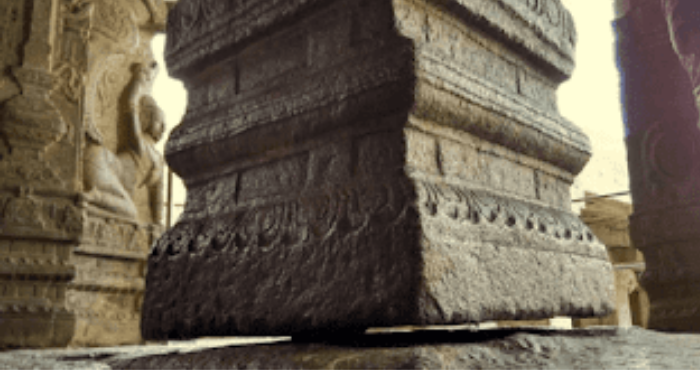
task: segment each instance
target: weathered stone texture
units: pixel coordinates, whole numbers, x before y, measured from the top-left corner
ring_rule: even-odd
[[[645,270],[645,262],[643,254],[631,244],[629,228],[629,218],[633,210],[632,205],[617,200],[599,197],[595,194],[586,192],[585,206],[582,210],[580,217],[606,247],[613,266],[616,290],[615,311],[606,317],[596,318],[585,318],[574,320],[574,326],[581,327],[599,325],[636,326],[647,327],[649,318],[649,300],[645,289],[640,285],[639,278]]]
[[[189,92],[188,110],[181,125],[174,129],[166,147],[167,161],[189,187],[186,208],[178,224],[161,238],[150,253],[142,329],[145,338],[192,337],[207,335],[297,334],[334,330],[362,330],[370,326],[445,324],[508,319],[537,319],[563,315],[582,316],[606,314],[611,308],[612,281],[605,248],[569,209],[568,186],[591,154],[587,137],[557,113],[555,87],[568,77],[572,67],[573,29],[568,12],[556,1],[525,5],[515,1],[290,1],[280,4],[269,1],[220,2],[183,0],[170,13],[166,57],[172,75],[183,80]]]
[[[153,146],[162,133],[163,115],[148,94],[153,75],[150,41],[156,31],[164,29],[167,6],[160,0],[3,0],[0,6],[0,267],[0,346],[113,345],[140,342],[138,320],[144,287],[145,261],[149,246],[162,231],[160,224],[162,201],[162,159]]]
[[[630,219],[630,232],[633,244],[644,253],[647,268],[642,277],[642,284],[648,292],[651,303],[649,328],[669,330],[700,330],[699,298],[696,287],[700,277],[697,266],[700,261],[697,246],[700,235],[698,212],[700,203],[700,168],[696,160],[700,143],[700,132],[696,126],[698,120],[697,95],[700,91],[692,78],[697,78],[697,57],[692,62],[698,46],[693,42],[685,49],[677,37],[687,40],[697,40],[700,30],[697,22],[698,4],[692,1],[660,1],[645,0],[630,2],[625,16],[617,20],[619,66],[622,79],[622,88],[631,189],[634,203],[634,212]]]

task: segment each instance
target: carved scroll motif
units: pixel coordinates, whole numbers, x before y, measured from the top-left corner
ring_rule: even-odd
[[[107,57],[98,64],[96,70],[91,73],[89,86],[87,86],[85,107],[84,126],[87,136],[96,143],[103,144],[104,138],[102,133],[99,129],[99,121],[107,107],[117,105],[118,93],[116,90],[116,80],[115,71],[121,68],[127,57],[123,54],[116,54]]]
[[[62,14],[60,32],[61,32],[60,43],[58,50],[58,65],[54,70],[59,79],[58,87],[70,102],[77,103],[81,95],[84,82],[84,76],[87,70],[87,51],[90,34],[93,24],[94,4],[78,0],[71,0],[61,5]]]
[[[96,10],[94,28],[96,32],[120,45],[137,45],[139,36],[138,28],[134,19],[134,17],[126,6],[124,0],[104,0],[99,3]]]

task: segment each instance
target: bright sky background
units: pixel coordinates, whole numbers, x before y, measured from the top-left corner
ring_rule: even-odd
[[[612,0],[561,0],[572,13],[578,30],[577,65],[571,80],[562,85],[559,91],[559,106],[562,114],[584,130],[591,140],[593,149],[593,157],[572,187],[572,199],[582,198],[585,190],[603,194],[625,191],[629,190],[622,118],[620,109],[619,86],[619,78],[615,63],[614,41],[612,23],[614,12]],[[169,78],[163,67],[154,87],[153,95],[165,111],[168,130],[178,124],[185,110],[186,102],[186,93],[180,82]],[[158,36],[153,41],[153,50],[161,65],[166,65],[162,60],[165,36]],[[174,182],[174,205],[183,204],[185,197],[185,189],[177,178]],[[173,224],[183,208],[175,206],[173,210]],[[629,201],[629,197],[621,197],[617,199]],[[572,205],[579,210],[581,203]],[[159,144],[162,151],[165,140]]]

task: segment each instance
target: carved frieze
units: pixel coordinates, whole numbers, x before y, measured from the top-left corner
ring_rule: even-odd
[[[88,60],[88,49],[93,23],[95,4],[81,0],[64,0],[60,8],[60,21],[58,27],[58,33],[57,61],[54,72],[59,79],[57,87],[71,103],[77,103],[82,96]]]
[[[23,163],[18,161],[2,161],[0,164],[0,172],[4,177],[4,185],[13,186],[38,186],[57,185],[61,186],[65,183],[52,168],[46,162],[27,162]]]
[[[115,256],[140,260],[145,260],[151,245],[162,233],[162,228],[158,225],[140,225],[136,223],[107,218],[95,217],[89,217],[86,224],[82,238],[82,244],[77,250],[82,252],[100,255],[111,256]]]
[[[191,252],[204,253],[201,248],[214,244],[218,246],[217,251],[230,248],[240,248],[268,246],[273,249],[273,241],[307,240],[312,236],[324,237],[330,232],[340,232],[336,222],[346,222],[344,232],[352,233],[356,228],[370,227],[374,220],[391,220],[406,212],[406,207],[411,207],[404,189],[388,186],[373,187],[367,184],[357,184],[349,187],[339,187],[336,191],[283,202],[248,208],[224,207],[217,209],[233,211],[229,214],[204,212],[195,217],[197,211],[193,209],[188,222],[178,227],[179,232],[170,233],[158,243],[152,253],[174,255]],[[495,236],[510,228],[520,233],[536,234],[566,243],[572,243],[567,252],[575,254],[585,254],[606,260],[605,249],[585,224],[575,215],[551,207],[509,198],[486,190],[479,190],[457,185],[447,185],[442,181],[429,180],[423,175],[418,175],[423,179],[415,181],[418,198],[416,205],[424,216],[450,220],[464,227],[464,234],[481,237],[489,231],[475,232],[471,228],[491,230]],[[187,201],[194,203],[213,204],[230,197],[224,192],[209,195],[211,190],[204,190]],[[547,248],[546,244],[530,244],[531,248]],[[552,244],[553,250],[562,251],[562,245]],[[220,221],[200,221],[220,218]],[[316,189],[311,191],[315,194],[320,190]],[[582,247],[588,243],[591,247]]]
[[[71,280],[75,277],[75,267],[71,265],[68,261],[59,259],[54,256],[33,256],[11,255],[0,255],[0,273],[6,276],[13,276],[16,278],[22,277],[30,280],[34,277],[41,277],[41,281],[62,282],[67,282]],[[34,283],[40,285],[44,283],[34,281]],[[6,281],[2,281],[3,285],[8,283]],[[54,300],[58,297],[53,296]]]
[[[464,319],[464,315],[474,315],[470,320],[481,320],[498,314],[452,312],[452,303],[440,301],[440,280],[443,273],[434,258],[456,264],[453,256],[441,248],[457,248],[462,254],[476,254],[492,245],[512,251],[507,253],[540,253],[587,259],[603,265],[608,264],[605,248],[576,216],[557,209],[509,198],[492,192],[425,179],[414,179],[413,186],[396,178],[382,181],[375,178],[375,183],[355,182],[324,190],[316,189],[296,198],[239,208],[230,213],[181,222],[165,234],[153,248],[149,262],[149,279],[158,279],[158,291],[147,292],[145,329],[150,337],[161,338],[171,325],[181,325],[180,335],[189,336],[197,330],[187,322],[210,314],[221,315],[241,324],[233,328],[227,326],[227,333],[273,333],[281,327],[293,331],[305,329],[277,311],[272,316],[245,313],[241,305],[223,297],[204,298],[197,293],[199,284],[217,284],[219,293],[226,288],[245,295],[252,289],[266,294],[292,312],[309,303],[314,295],[302,296],[302,291],[333,290],[352,280],[382,301],[388,316],[373,316],[347,307],[341,311],[354,319],[353,324],[380,322],[384,324],[415,320],[392,312],[398,302],[389,297],[412,284],[403,272],[418,268],[400,264],[412,253],[424,253],[425,271],[421,272],[429,282],[425,297],[437,311],[448,310],[439,318],[428,312],[421,312],[424,321],[447,322]],[[286,256],[295,280],[308,281],[318,268],[319,284],[302,288],[290,281],[291,275],[273,276],[259,269],[270,269],[276,256]],[[326,297],[324,307],[312,312],[321,321],[333,315],[326,308],[336,306],[335,298]],[[355,309],[372,311],[362,302],[361,293],[353,289],[351,305]],[[608,292],[606,285],[578,286],[585,295]],[[230,272],[214,276],[203,269],[214,270],[218,264],[228,265]],[[260,316],[264,326],[247,327],[244,323]],[[196,304],[215,309],[209,313],[192,311]],[[372,254],[372,262],[360,262],[356,255]],[[179,304],[165,295],[177,288]],[[389,276],[405,278],[401,283],[388,283]],[[200,330],[225,330],[214,323]],[[373,281],[363,274],[367,271],[377,271]],[[391,286],[375,290],[374,284],[382,282]],[[479,283],[464,283],[477,291]],[[268,304],[261,301],[254,304],[261,309]],[[346,278],[332,274],[337,268]],[[276,284],[289,290],[278,291]],[[228,196],[222,192],[216,199]]]
[[[83,229],[84,211],[68,201],[51,199],[29,195],[21,196],[0,196],[0,218],[5,226],[3,232],[11,234],[13,230],[23,233],[31,233],[31,229],[40,234],[51,234],[58,238],[67,238],[76,239]]]

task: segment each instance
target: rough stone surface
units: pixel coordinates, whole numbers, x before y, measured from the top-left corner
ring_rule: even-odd
[[[161,233],[163,159],[154,146],[162,134],[164,116],[148,93],[155,71],[151,63],[150,41],[155,32],[164,30],[167,8],[161,0],[49,0],[2,0],[0,7],[0,347],[64,346],[69,343],[87,345],[111,345],[140,342],[139,317],[143,293],[146,258],[150,245]]]
[[[371,326],[421,325],[605,315],[612,309],[613,280],[605,248],[569,209],[569,185],[591,155],[587,137],[557,113],[555,88],[571,74],[574,33],[569,14],[558,1],[348,1],[251,1],[229,2],[182,0],[169,16],[166,58],[172,75],[183,80],[189,92],[188,109],[181,125],[173,130],[166,147],[167,162],[184,180],[189,193],[183,217],[153,247],[149,262],[142,328],[145,339],[189,338],[207,335],[280,335],[330,331],[359,331]]]
[[[51,350],[29,350],[0,352],[0,369],[158,369],[368,369],[375,368],[398,369],[599,369],[690,369],[700,367],[700,336],[687,334],[667,334],[635,328],[624,329],[598,328],[568,331],[530,330],[515,331],[502,329],[484,333],[458,332],[454,333],[436,332],[401,334],[384,334],[369,338],[348,338],[330,343],[293,343],[285,341],[274,344],[247,345],[243,343],[208,341],[186,342],[177,344],[93,349]]]
[[[574,326],[581,327],[600,325],[612,325],[627,326],[634,325],[647,327],[649,318],[649,300],[646,292],[639,282],[639,277],[645,270],[644,257],[640,251],[632,246],[630,239],[629,226],[629,217],[632,213],[632,205],[618,200],[600,197],[592,193],[586,193],[585,207],[581,211],[580,218],[588,225],[599,240],[606,245],[609,257],[613,265],[616,291],[615,311],[608,316],[600,318],[585,318],[574,320]]]
[[[697,250],[700,239],[700,220],[697,216],[700,204],[700,166],[696,160],[700,143],[697,103],[699,93],[698,64],[700,29],[697,17],[700,9],[697,2],[684,0],[644,1],[629,2],[627,11],[617,22],[619,66],[621,73],[631,188],[634,206],[634,212],[630,219],[630,231],[633,244],[645,254],[646,270],[641,280],[651,301],[649,327],[667,330],[700,331],[700,297],[696,288],[700,278],[697,266],[700,261],[700,255]]]

